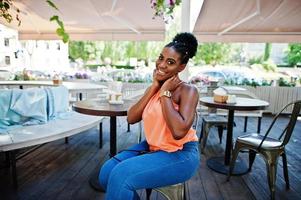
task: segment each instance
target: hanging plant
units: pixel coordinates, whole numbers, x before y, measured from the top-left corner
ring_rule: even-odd
[[[4,18],[8,23],[11,23],[13,20],[15,18],[18,22],[18,26],[22,25],[21,24],[21,20],[19,17],[20,10],[14,5],[12,0],[0,0],[0,17]],[[55,15],[50,18],[50,21],[53,21],[57,23],[58,27],[56,31],[57,35],[60,36],[63,42],[66,43],[69,41],[69,36],[67,32],[65,31],[63,22],[60,20],[59,16]],[[57,6],[50,0],[46,0],[46,3],[51,7],[57,11],[59,12],[59,10]],[[16,11],[16,16],[14,17],[13,16],[11,13],[11,11],[12,9]]]
[[[66,43],[69,41],[69,36],[65,31],[63,22],[60,20],[59,16],[55,15],[50,18],[50,21],[55,21],[59,27],[58,27],[56,31],[57,35],[61,37],[63,42]],[[49,4],[48,5],[58,11],[60,10],[57,7],[52,1],[48,0],[47,1],[45,1]]]
[[[174,18],[173,15],[174,9],[175,7],[180,5],[181,1],[182,0],[151,0],[151,6],[154,10],[154,19],[155,17],[159,17],[163,18],[164,22],[167,23]]]
[[[0,17],[3,17],[9,24],[13,20],[13,16],[9,13],[9,11],[13,6],[14,8],[13,2],[12,4],[12,0],[0,0]],[[20,10],[17,8],[15,8],[15,9],[17,13],[15,17],[15,18],[18,22],[19,27],[21,23],[21,21],[19,18],[19,16]]]

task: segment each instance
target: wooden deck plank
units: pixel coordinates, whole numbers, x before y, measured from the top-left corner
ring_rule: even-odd
[[[38,191],[34,190],[30,192],[30,199],[34,199],[42,197],[45,199],[50,199],[56,194],[60,192],[66,183],[76,174],[78,170],[80,170],[83,164],[81,158],[84,157],[91,157],[89,147],[97,151],[97,145],[95,142],[93,146],[93,140],[86,140],[90,137],[84,137],[83,140],[80,140],[81,142],[75,145],[68,145],[59,156],[57,153],[55,158],[36,173],[39,181],[37,182],[34,180],[33,182],[39,185]],[[63,167],[60,163],[64,163]],[[49,160],[46,157],[45,160]],[[67,173],[69,175],[63,175]]]
[[[69,144],[64,144],[63,140],[53,142],[45,145],[28,156],[18,161],[17,165],[19,174],[18,178],[20,186],[16,192],[12,187],[8,168],[0,168],[0,185],[1,199],[78,199],[104,199],[104,194],[97,192],[90,188],[88,180],[92,172],[108,158],[109,150],[109,120],[104,120],[104,145],[102,149],[98,149],[98,134],[97,129],[93,129],[85,133],[74,136],[69,140]],[[205,150],[205,154],[201,154],[201,160],[199,169],[195,176],[190,179],[187,183],[186,197],[190,200],[205,199],[269,199],[269,191],[266,173],[266,167],[262,158],[257,155],[251,172],[242,176],[233,176],[228,183],[225,175],[216,173],[209,169],[206,164],[207,159],[213,156],[224,155],[225,141],[226,134],[223,135],[223,143],[219,144],[216,129],[212,129]],[[298,121],[293,135],[290,142],[287,146],[287,154],[289,174],[291,186],[291,190],[286,190],[282,167],[282,158],[279,159],[276,186],[276,199],[301,199],[301,155],[299,154],[301,145],[301,121]],[[138,125],[131,126],[131,132],[127,134],[127,124],[124,117],[118,121],[118,146],[119,150],[123,149],[137,142]],[[243,134],[243,118],[236,117],[235,121],[237,125],[234,129],[234,138]],[[248,125],[248,132],[256,132],[257,128],[257,119],[249,118]],[[266,130],[269,124],[272,120],[270,116],[265,116],[262,121],[262,134]],[[287,121],[287,117],[281,117],[281,119],[276,125],[276,132],[279,133],[280,129]],[[152,192],[151,200],[163,200],[164,198],[156,192]],[[146,199],[144,190],[138,192],[142,199]],[[248,163],[248,157],[245,153],[239,155]],[[4,155],[1,155],[0,160],[4,160]]]

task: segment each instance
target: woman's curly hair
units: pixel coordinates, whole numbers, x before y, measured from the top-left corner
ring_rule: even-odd
[[[186,64],[188,62],[189,58],[191,58],[196,55],[198,43],[197,40],[194,35],[190,33],[184,32],[185,33],[180,33],[176,35],[173,39],[174,40],[165,46],[166,47],[171,47],[175,49],[181,56],[181,62],[182,64]]]

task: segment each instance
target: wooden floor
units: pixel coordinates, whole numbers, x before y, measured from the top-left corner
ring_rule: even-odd
[[[14,190],[11,184],[10,171],[3,166],[4,155],[0,154],[1,161],[0,178],[0,199],[30,199],[34,200],[41,199],[73,199],[104,199],[104,194],[96,192],[90,188],[88,183],[89,175],[103,163],[108,158],[109,144],[109,120],[105,118],[104,125],[104,145],[102,149],[98,149],[98,130],[94,129],[75,136],[69,139],[69,144],[64,144],[64,140],[56,141],[45,145],[17,162],[18,176],[19,186],[18,190]],[[186,198],[191,200],[204,199],[269,199],[269,192],[266,174],[266,167],[262,158],[258,156],[255,161],[251,172],[245,175],[233,177],[227,183],[225,175],[219,174],[214,172],[207,167],[206,162],[207,158],[213,156],[224,155],[225,138],[223,138],[223,143],[220,145],[217,138],[217,130],[212,129],[204,154],[201,155],[201,161],[199,170],[193,178],[187,182]],[[279,158],[276,186],[276,199],[301,199],[301,121],[298,121],[293,135],[287,147],[287,153],[289,174],[291,189],[286,191],[282,168],[282,160]],[[137,135],[138,125],[131,126],[131,132],[127,132],[127,125],[124,118],[118,118],[118,127],[119,137],[118,144],[119,150],[123,149],[137,142]],[[234,129],[234,136],[242,135],[243,125],[243,121],[240,117],[235,119],[237,125]],[[248,131],[256,131],[257,122],[255,119],[249,119],[248,127]],[[263,131],[265,130],[271,120],[271,116],[265,116],[262,122]],[[276,126],[276,131],[280,131],[280,127],[287,121],[287,117],[282,117],[280,121]],[[158,194],[153,192],[152,199],[164,199]],[[145,199],[145,192],[140,192],[141,199]],[[247,162],[247,154],[242,154],[243,159]]]

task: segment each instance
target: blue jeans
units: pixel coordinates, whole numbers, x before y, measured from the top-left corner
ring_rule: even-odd
[[[140,199],[135,190],[150,188],[155,188],[184,182],[192,177],[198,168],[200,161],[198,147],[198,142],[189,142],[185,144],[182,150],[170,153],[163,151],[150,152],[140,155],[139,151],[149,151],[149,146],[146,141],[140,143],[133,146],[126,150],[121,152],[104,163],[99,174],[99,180],[100,184],[106,191],[106,200],[121,200],[125,199],[129,200],[134,199]]]

